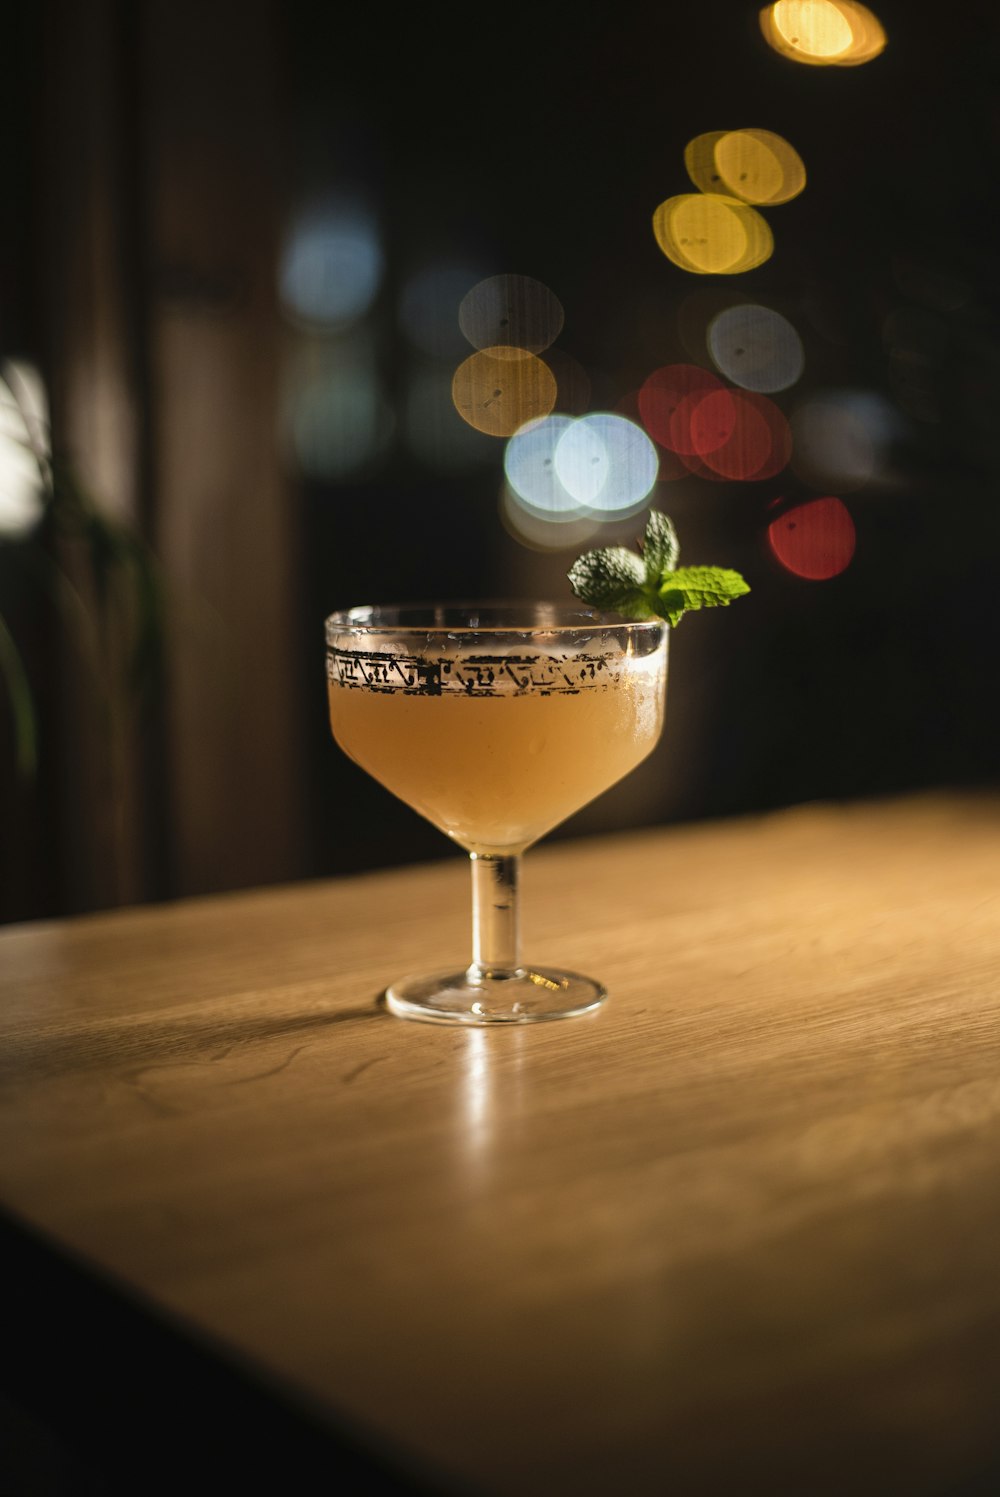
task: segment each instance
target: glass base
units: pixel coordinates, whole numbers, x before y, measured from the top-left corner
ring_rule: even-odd
[[[579,1016],[599,1007],[608,996],[602,984],[582,975],[545,968],[523,968],[507,976],[478,975],[474,970],[400,979],[386,990],[385,999],[388,1009],[397,1016],[429,1022],[476,1025],[528,1023]]]

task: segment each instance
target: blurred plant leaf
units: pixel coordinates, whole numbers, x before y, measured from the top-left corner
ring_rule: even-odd
[[[11,705],[14,731],[15,760],[18,773],[25,779],[34,778],[37,768],[38,741],[37,718],[32,692],[22,657],[4,619],[0,615],[0,671],[4,676]]]
[[[135,698],[148,696],[162,677],[164,656],[165,610],[161,576],[155,556],[138,533],[118,519],[106,514],[81,484],[70,467],[58,459],[52,463],[52,520],[57,531],[80,540],[87,556],[103,633],[113,629],[112,613],[117,605],[118,630],[127,637],[124,687]]]
[[[71,464],[58,454],[50,455],[43,435],[29,444],[38,465],[45,497],[44,519],[27,545],[33,551],[37,577],[52,600],[71,615],[76,636],[83,644],[112,721],[120,721],[121,708],[136,707],[153,693],[163,676],[165,621],[164,592],[157,559],[135,528],[106,512],[80,481]],[[18,771],[30,777],[36,772],[38,756],[38,720],[27,667],[5,622],[0,618],[0,668],[12,706]],[[69,541],[82,562],[85,577],[75,578],[55,559],[51,539]],[[0,375],[15,402],[22,404],[16,383]]]

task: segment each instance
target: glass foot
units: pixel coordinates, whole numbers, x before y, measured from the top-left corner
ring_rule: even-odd
[[[608,996],[602,984],[582,975],[545,968],[523,968],[508,976],[479,976],[470,970],[401,979],[385,991],[386,1006],[397,1016],[430,1022],[472,1025],[529,1023],[578,1016],[597,1008]]]

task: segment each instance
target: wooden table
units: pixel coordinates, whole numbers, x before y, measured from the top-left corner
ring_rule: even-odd
[[[115,1491],[210,1490],[177,1483],[198,1450],[201,1475],[262,1473],[276,1492],[312,1491],[316,1473],[334,1490],[447,1492],[495,1497],[578,1494],[951,1494],[1000,1491],[1000,796],[930,792],[889,802],[799,807],[761,817],[541,845],[526,857],[525,954],[601,975],[612,992],[603,1010],[575,1021],[488,1030],[423,1025],[384,1014],[376,999],[388,978],[467,956],[469,875],[461,855],[429,866],[9,928],[0,933],[0,1185],[9,1258],[3,1278],[8,1409],[23,1420],[22,1459],[91,1461]]]

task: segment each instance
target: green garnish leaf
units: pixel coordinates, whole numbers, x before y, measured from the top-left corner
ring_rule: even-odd
[[[640,557],[622,546],[587,552],[575,562],[568,575],[572,587],[577,596],[592,606],[601,610],[620,613],[627,617],[638,619],[649,617],[644,597],[645,571]]]
[[[674,526],[667,516],[653,509],[649,515],[644,537],[639,543],[642,557],[624,547],[612,547],[587,552],[575,562],[567,575],[575,595],[590,606],[637,620],[659,617],[675,627],[685,612],[726,605],[751,591],[743,576],[735,570],[713,566],[678,567],[679,545]]]
[[[735,598],[747,594],[750,590],[742,576],[734,570],[711,566],[697,566],[679,569],[669,574],[659,589],[657,613],[674,627],[686,611],[728,605]]]
[[[659,584],[665,572],[672,572],[676,569],[679,557],[679,541],[672,521],[662,512],[650,510],[641,547],[645,570],[645,582]]]

